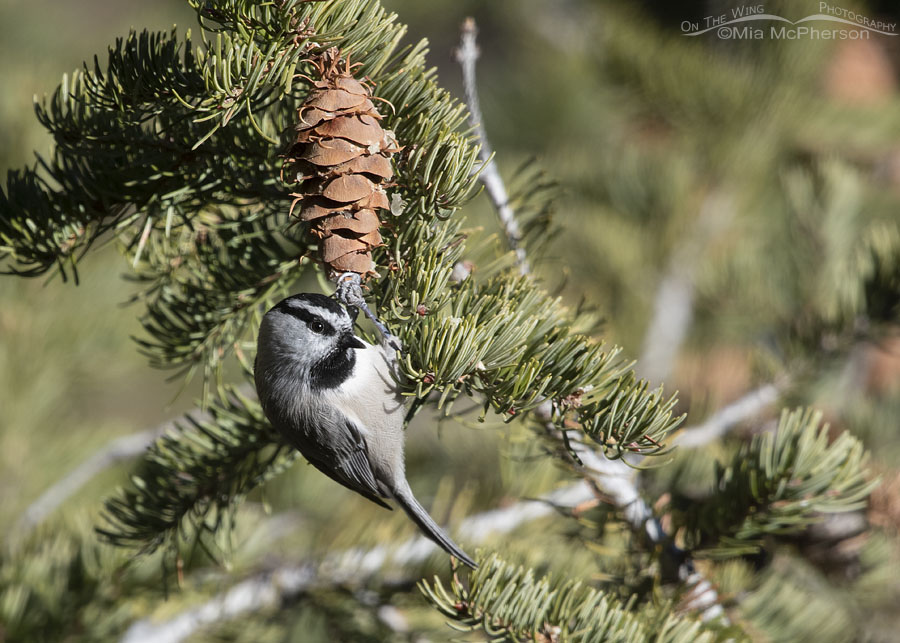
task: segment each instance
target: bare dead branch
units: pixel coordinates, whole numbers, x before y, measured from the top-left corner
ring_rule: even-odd
[[[119,463],[139,456],[158,438],[167,431],[175,429],[175,420],[170,420],[156,427],[114,439],[99,451],[92,455],[42,493],[37,499],[28,506],[17,524],[16,531],[22,533],[33,529],[80,490],[83,486],[100,473]]]
[[[719,410],[698,426],[685,428],[674,438],[673,444],[685,448],[698,448],[724,436],[736,425],[753,418],[775,403],[787,384],[787,379],[778,382],[766,384],[748,393],[736,401]]]
[[[733,209],[731,202],[721,191],[714,189],[705,198],[696,219],[672,253],[667,270],[659,284],[654,301],[652,317],[644,337],[643,348],[635,368],[640,376],[654,383],[664,382],[671,373],[677,355],[688,333],[693,317],[694,294],[697,269],[704,251],[713,237],[731,221]]]
[[[119,437],[113,440],[92,455],[42,493],[37,499],[28,506],[19,520],[14,531],[19,534],[26,533],[38,525],[76,493],[95,476],[117,464],[140,456],[153,442],[168,431],[176,430],[180,418],[166,421],[155,427],[132,434]],[[199,422],[209,421],[211,416],[198,408],[190,411],[182,417],[190,416]],[[237,389],[243,394],[250,394],[253,390],[249,384],[244,384]]]
[[[474,19],[469,17],[462,23],[460,45],[455,51],[455,56],[462,70],[465,99],[469,114],[469,122],[477,134],[480,144],[480,154],[481,164],[477,171],[487,194],[497,212],[509,244],[515,253],[521,274],[528,274],[530,270],[525,250],[520,245],[522,235],[503,180],[498,170],[483,122],[476,82],[476,61],[480,54],[476,42],[478,30]]]

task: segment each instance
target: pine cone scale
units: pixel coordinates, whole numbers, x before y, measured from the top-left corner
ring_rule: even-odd
[[[365,101],[365,96],[351,93],[343,90],[336,89],[332,89],[312,93],[307,103],[309,106],[318,108],[332,113],[341,110],[348,110],[357,107]]]
[[[315,133],[324,137],[338,137],[366,147],[382,140],[384,132],[377,120],[372,119],[374,123],[364,123],[360,117],[354,115],[338,116],[331,120],[326,120],[315,128]]]
[[[368,174],[385,179],[389,179],[393,177],[393,170],[389,159],[379,154],[371,155],[360,156],[335,167],[335,171],[341,173],[349,172],[363,174]]]
[[[326,197],[335,201],[345,203],[358,201],[372,194],[375,190],[375,186],[372,181],[359,174],[345,174],[339,176],[328,183],[322,193]]]
[[[346,212],[338,216],[329,217],[322,223],[322,229],[326,231],[345,230],[360,234],[366,234],[371,232],[373,225],[377,225],[379,221],[377,216],[372,210],[364,209],[355,212],[348,216]]]
[[[315,165],[324,166],[331,166],[340,164],[358,157],[365,149],[346,140],[338,138],[339,139],[331,139],[312,141],[313,144],[308,145],[300,157]]]

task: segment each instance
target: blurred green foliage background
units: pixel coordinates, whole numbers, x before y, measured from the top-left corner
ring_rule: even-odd
[[[112,246],[85,261],[85,278],[78,288],[54,278],[29,280],[6,278],[0,281],[0,391],[0,520],[9,526],[38,493],[114,436],[157,424],[193,404],[189,394],[175,399],[178,383],[167,384],[161,374],[149,369],[128,338],[140,329],[133,310],[121,305],[134,290],[122,277],[128,268]],[[4,87],[0,101],[0,171],[34,163],[34,152],[47,155],[52,141],[34,117],[31,98],[52,92],[61,77],[97,55],[103,60],[106,46],[133,28],[168,29],[174,22],[187,26],[194,16],[186,5],[179,2],[6,2],[0,5],[0,71]]]
[[[691,425],[761,384],[789,374],[789,401],[823,407],[836,431],[851,430],[865,440],[886,483],[868,514],[877,530],[857,545],[856,566],[881,575],[866,576],[833,562],[814,566],[856,601],[848,619],[865,618],[869,640],[886,640],[900,623],[894,609],[900,596],[897,568],[900,507],[897,460],[900,455],[900,346],[896,300],[868,322],[879,325],[877,342],[856,343],[844,330],[853,286],[852,244],[869,230],[900,219],[900,100],[897,90],[900,37],[848,42],[688,39],[679,32],[679,22],[727,10],[728,2],[681,3],[501,0],[491,2],[384,0],[410,27],[410,40],[428,36],[441,83],[460,96],[459,71],[452,57],[462,19],[473,14],[480,27],[479,89],[486,127],[505,177],[533,156],[560,188],[555,210],[560,230],[538,272],[573,304],[583,299],[605,314],[604,338],[637,359],[642,353],[660,282],[674,274],[692,283],[691,323],[676,358],[660,377],[677,390]],[[52,279],[0,278],[0,523],[11,526],[43,490],[116,436],[151,427],[193,406],[197,382],[186,390],[146,364],[129,337],[140,332],[133,307],[121,306],[135,289],[124,277],[130,268],[111,245],[85,259],[79,287]],[[33,163],[32,149],[45,154],[51,143],[33,117],[30,97],[53,91],[61,75],[97,55],[131,28],[193,27],[194,13],[183,2],[4,0],[0,6],[0,170]],[[514,427],[478,431],[445,421],[438,432],[420,421],[407,455],[413,489],[447,511],[486,508],[549,488],[558,475],[549,464],[533,464],[524,433]],[[238,531],[235,569],[250,569],[264,555],[286,554],[314,539],[338,547],[377,541],[409,527],[348,494],[337,496],[329,481],[297,465],[245,509],[262,520],[265,506],[296,511],[278,545],[255,536],[251,519]],[[711,459],[677,457],[674,465],[646,475],[650,495],[673,489],[688,500],[711,474]],[[245,623],[247,630],[216,633],[223,640],[256,640],[293,633],[295,640],[329,640],[328,628],[306,612],[295,620]],[[129,465],[119,466],[90,482],[60,514],[84,534],[112,485],[123,481]],[[149,603],[133,599],[112,621],[110,632],[118,631],[132,616],[175,609],[159,602],[159,580],[147,571],[143,580]],[[465,212],[473,223],[496,230],[493,211],[483,194]],[[818,3],[766,3],[767,12],[796,17],[815,11]],[[440,619],[426,610],[409,612],[414,626],[440,628]],[[351,515],[364,526],[319,534],[310,524],[347,524]],[[886,4],[856,8],[899,22],[900,12]],[[810,344],[824,325],[834,324],[834,345]],[[324,492],[340,498],[337,509],[316,502]],[[201,594],[215,592],[216,580],[194,586]],[[507,546],[528,556],[529,546],[511,541]],[[839,614],[834,639],[849,630]],[[731,444],[710,447],[710,454],[733,451]],[[717,580],[729,587],[728,569]]]

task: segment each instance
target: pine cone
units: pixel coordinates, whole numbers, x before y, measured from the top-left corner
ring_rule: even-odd
[[[334,47],[313,60],[318,78],[300,111],[296,139],[285,156],[282,174],[286,181],[300,185],[292,209],[300,203],[300,220],[310,223],[310,230],[319,240],[321,260],[333,272],[356,272],[365,277],[375,273],[371,250],[382,245],[378,209],[389,209],[389,202],[385,189],[392,185],[393,172],[390,157],[400,149],[391,131],[383,129],[380,122],[382,117],[374,105],[370,88],[352,76],[353,66]]]

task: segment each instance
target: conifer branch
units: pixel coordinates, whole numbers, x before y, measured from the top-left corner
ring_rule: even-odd
[[[725,557],[758,552],[766,538],[799,533],[810,525],[820,521],[823,514],[858,510],[878,481],[869,480],[865,466],[866,457],[862,442],[845,432],[833,440],[820,414],[807,409],[798,409],[792,412],[783,411],[776,431],[756,436],[734,456],[728,466],[718,466],[712,497],[703,503],[696,503],[681,515],[675,514],[674,523],[684,530],[686,544],[698,556]]]
[[[615,597],[583,585],[578,581],[558,581],[548,575],[538,580],[532,570],[511,564],[493,555],[471,574],[466,585],[455,575],[447,588],[437,576],[431,583],[424,581],[418,585],[430,602],[452,621],[451,626],[460,631],[483,630],[491,640],[526,641],[576,641],[580,642],[610,640],[635,642],[682,643],[715,641],[716,634],[704,630],[700,623],[690,617],[676,615],[669,607],[634,609],[632,601],[621,602]]]
[[[698,613],[704,622],[719,619],[726,624],[728,620],[720,603],[718,592],[695,568],[688,552],[676,546],[666,532],[653,510],[642,497],[638,489],[638,465],[641,458],[611,460],[603,453],[589,447],[577,437],[565,437],[565,450],[570,464],[594,490],[594,495],[611,504],[621,512],[624,520],[631,530],[642,537],[652,546],[661,546],[667,565],[675,568],[679,579],[684,584],[685,598],[682,609]],[[544,422],[545,432],[556,441],[563,441],[563,435],[552,421],[552,407],[548,402],[538,409],[535,415]]]
[[[293,463],[298,454],[280,442],[255,400],[244,396],[238,389],[229,389],[226,398],[210,405],[206,422],[189,416],[175,424],[175,429],[152,444],[137,473],[132,476],[132,486],[106,502],[104,516],[106,525],[96,530],[106,541],[116,545],[140,547],[143,552],[151,552],[162,546],[172,552],[182,541],[196,539],[201,542],[221,529],[230,530],[232,512],[249,491],[278,474]]]
[[[218,624],[283,603],[306,592],[325,586],[337,586],[348,583],[360,585],[386,565],[400,569],[413,567],[422,563],[438,547],[431,541],[421,535],[397,545],[380,546],[369,549],[356,549],[329,554],[320,563],[280,561],[265,571],[252,575],[200,605],[184,611],[160,623],[145,619],[133,623],[121,640],[128,643],[179,643],[207,626]],[[509,533],[525,524],[553,514],[558,508],[575,506],[593,497],[587,484],[577,483],[544,495],[540,500],[521,501],[510,506],[473,515],[463,520],[457,530],[460,537],[473,544],[485,543],[488,538]]]
[[[511,247],[516,249],[520,271],[523,276],[530,274],[530,267],[527,261],[524,249],[519,246],[522,237],[515,213],[510,204],[506,187],[494,161],[481,114],[475,74],[475,64],[479,54],[476,42],[477,27],[473,18],[467,18],[462,25],[460,44],[456,51],[456,57],[462,68],[466,101],[469,112],[470,124],[477,133],[483,166],[480,176],[492,203],[502,222]],[[632,378],[620,380],[621,392],[628,387],[646,403],[646,386],[643,382],[635,383]],[[590,426],[585,425],[586,433],[603,438],[603,432],[599,430],[598,417],[589,413],[598,409],[594,406],[589,406],[583,415],[591,418]],[[606,426],[612,425],[627,426],[629,422],[618,422],[605,417]],[[616,406],[630,407],[625,396],[616,400]],[[658,428],[652,434],[650,442],[664,435]],[[469,273],[465,269],[454,281],[462,281]],[[674,400],[670,400],[661,406],[669,410]],[[593,384],[586,384],[580,391],[593,389]],[[609,443],[607,439],[600,439],[606,447]],[[454,275],[461,264],[457,263],[454,268]],[[582,395],[574,390],[570,394]],[[642,414],[635,408],[635,415]],[[639,437],[644,442],[645,434]],[[558,396],[556,400],[567,396]]]

